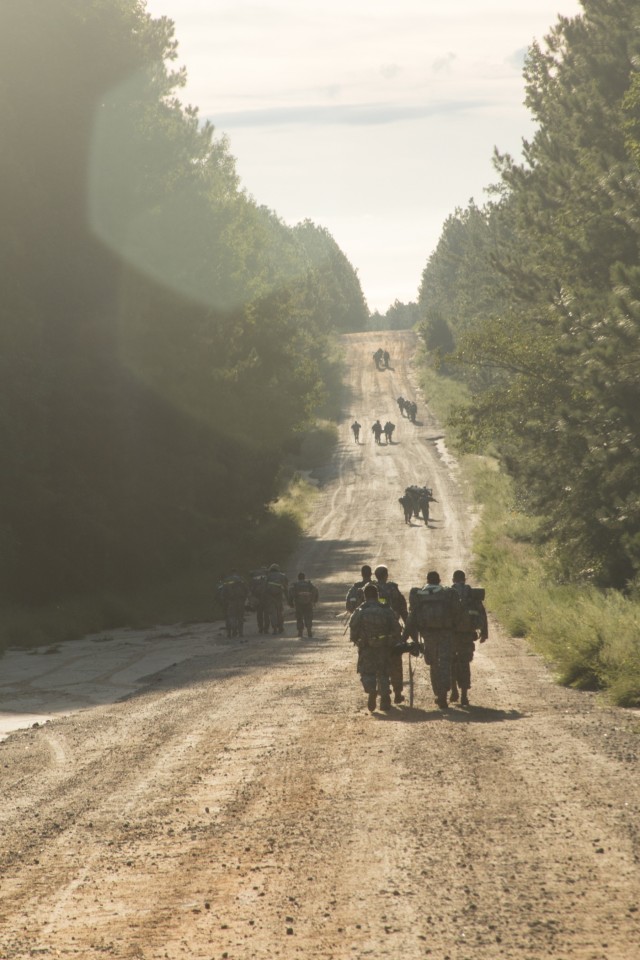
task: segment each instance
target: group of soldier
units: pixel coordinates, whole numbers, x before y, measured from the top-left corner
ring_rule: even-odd
[[[411,587],[408,604],[397,583],[389,579],[388,567],[363,565],[360,579],[351,586],[345,600],[350,638],[358,650],[357,667],[370,712],[392,710],[391,694],[396,705],[404,702],[403,653],[423,657],[429,668],[431,685],[436,703],[441,710],[447,710],[450,701],[468,707],[471,682],[470,665],[474,655],[476,641],[483,642],[489,637],[483,590],[470,587],[462,570],[455,570],[451,587],[442,586],[437,571],[429,571],[424,587]],[[284,610],[286,601],[295,611],[298,638],[312,637],[314,607],[320,597],[315,586],[301,571],[292,584],[277,563],[254,570],[246,580],[236,569],[219,580],[217,595],[223,610],[228,638],[243,638],[245,610],[248,606],[256,612],[258,634],[284,634]]]
[[[469,690],[471,686],[470,665],[474,655],[476,641],[484,642],[488,637],[488,621],[483,602],[484,590],[471,588],[463,571],[455,570],[451,587],[442,586],[437,570],[428,572],[425,586],[411,588],[408,605],[397,584],[389,580],[387,567],[381,565],[375,569],[373,579],[370,565],[364,565],[361,571],[362,579],[352,585],[346,597],[346,609],[350,614],[349,626],[350,638],[358,650],[357,668],[367,700],[368,709],[373,713],[378,705],[383,712],[391,711],[391,691],[396,704],[404,702],[402,655],[423,656],[428,667],[435,702],[440,710],[447,710],[450,702],[460,702],[460,706],[469,706]]]
[[[381,444],[381,436],[385,435],[385,441],[388,445],[392,443],[392,437],[395,430],[395,424],[389,421],[382,425],[379,419],[374,422],[371,428],[376,444]],[[355,419],[350,428],[353,434],[355,443],[360,444],[360,432],[363,426]]]
[[[389,369],[390,363],[390,355],[388,351],[380,347],[373,354],[373,360],[378,370]]]
[[[430,503],[438,501],[433,496],[432,488],[425,486],[412,485],[405,488],[404,494],[398,499],[403,509],[405,523],[410,524],[413,517],[419,518],[421,514],[425,524],[428,525],[430,513]]]
[[[417,404],[413,401],[407,400],[401,396],[399,396],[396,401],[402,416],[407,416],[412,423],[416,423],[417,411]]]
[[[303,572],[299,572],[296,580],[290,584],[288,578],[277,563],[273,563],[269,567],[265,566],[251,572],[247,581],[235,569],[227,576],[220,578],[216,594],[223,611],[228,638],[242,638],[244,631],[244,616],[247,606],[256,612],[258,634],[285,634],[284,609],[286,603],[295,610],[298,637],[303,638],[305,629],[308,638],[313,636],[313,618],[314,606],[319,600],[318,590]]]

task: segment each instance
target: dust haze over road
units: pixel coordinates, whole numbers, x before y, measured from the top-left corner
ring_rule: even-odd
[[[125,631],[21,659],[11,654],[2,662],[2,709],[55,720],[13,732],[0,745],[3,806],[0,815],[0,957],[232,958],[438,958],[442,960],[635,960],[640,942],[640,861],[638,748],[640,724],[634,712],[603,707],[594,695],[560,689],[524,642],[503,636],[496,624],[474,659],[470,709],[435,710],[423,663],[419,666],[415,706],[369,715],[355,670],[355,655],[336,616],[362,562],[385,562],[405,593],[433,567],[448,581],[454,568],[468,566],[471,514],[439,430],[418,394],[411,365],[415,337],[403,333],[351,335],[343,338],[349,366],[345,412],[334,460],[316,475],[321,483],[306,536],[288,566],[290,577],[303,568],[322,592],[313,640],[298,641],[290,622],[287,637],[258,637],[251,622],[246,644],[225,640],[217,624],[179,625],[138,634]],[[434,490],[433,524],[405,526],[397,498],[409,483],[429,484]],[[375,446],[369,427],[376,417],[397,423],[392,446]],[[418,424],[399,418],[397,395],[418,399]],[[379,344],[390,349],[392,371],[376,371],[370,356]],[[355,416],[363,425],[362,445],[355,445],[348,426]]]

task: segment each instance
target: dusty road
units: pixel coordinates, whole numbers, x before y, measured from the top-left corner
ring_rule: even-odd
[[[403,333],[346,337],[350,368],[349,394],[335,459],[324,471],[308,535],[288,567],[291,575],[301,568],[317,583],[323,597],[314,639],[261,637],[252,630],[242,646],[222,640],[217,625],[186,626],[69,646],[11,674],[11,657],[5,658],[0,694],[8,710],[21,703],[27,717],[83,709],[10,735],[0,744],[1,780],[0,958],[47,956],[138,958],[386,958],[456,960],[633,960],[640,956],[640,721],[629,711],[603,708],[594,696],[558,689],[537,657],[493,626],[491,638],[476,654],[470,709],[435,710],[421,665],[415,706],[369,715],[354,670],[354,653],[336,616],[362,562],[385,562],[405,592],[433,566],[448,580],[456,566],[468,564],[470,515],[437,429],[419,396],[418,425],[401,420],[393,398],[416,396],[410,363],[414,338]],[[430,483],[438,500],[431,528],[404,525],[397,495],[410,482]],[[376,416],[397,422],[396,444],[375,447],[369,427]],[[390,348],[393,371],[376,373],[370,355],[379,344]],[[356,447],[348,429],[355,415],[364,426],[363,444]],[[164,657],[149,675],[150,649]]]

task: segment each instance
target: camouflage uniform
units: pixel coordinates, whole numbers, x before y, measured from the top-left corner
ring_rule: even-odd
[[[471,686],[470,664],[473,659],[475,651],[475,643],[479,634],[481,643],[488,639],[488,623],[486,611],[482,602],[478,600],[472,600],[472,587],[464,582],[454,582],[453,587],[460,597],[465,616],[461,624],[461,628],[454,633],[453,640],[452,672],[451,679],[452,700],[458,700],[458,686],[462,693],[462,705],[468,704],[467,692]],[[476,616],[469,616],[470,608],[476,611]]]
[[[314,604],[318,602],[319,596],[317,588],[309,580],[300,578],[289,587],[289,592],[288,597],[290,605],[294,607],[296,615],[298,637],[302,638],[304,629],[306,628],[308,637],[312,637],[312,628],[313,608]]]
[[[406,622],[408,614],[406,599],[395,582],[387,580],[373,580],[378,590],[379,602],[390,607],[396,618]],[[396,702],[402,702],[402,692],[404,684],[402,656],[398,655],[391,658],[390,667],[390,681],[396,697]]]
[[[370,695],[374,710],[376,690],[380,695],[380,706],[385,709],[390,708],[390,683],[389,674],[392,657],[392,650],[400,635],[400,629],[397,619],[389,607],[373,599],[364,602],[352,615],[349,625],[351,641],[358,646],[357,669],[365,692]]]
[[[267,623],[266,628],[268,632],[269,624],[274,634],[284,632],[284,601],[288,594],[288,578],[276,565],[272,565],[267,573],[265,584],[266,606]]]
[[[251,573],[249,587],[250,596],[252,599],[256,614],[258,634],[268,633],[269,623],[266,608],[266,567]]]
[[[413,511],[413,505],[411,497],[406,493],[401,497],[399,498],[399,502],[403,507],[405,523],[410,523],[412,517]]]
[[[227,637],[243,636],[244,610],[245,603],[248,593],[248,589],[246,583],[239,575],[235,573],[224,579],[220,589],[225,615]]]
[[[415,596],[417,588],[413,588],[410,594],[410,608],[402,639],[406,641],[409,636],[416,641],[421,634],[424,644],[424,660],[429,667],[432,689],[439,706],[446,708],[447,702],[447,694],[451,687],[451,679],[453,644],[453,638],[462,621],[463,613],[462,606],[456,592],[439,584],[427,584],[422,590],[433,594],[441,592],[450,612],[448,625],[437,629],[425,625],[421,618],[419,598]]]
[[[349,590],[345,599],[345,608],[349,613],[353,613],[354,610],[364,602],[364,587],[371,582],[371,577],[367,580],[362,580],[354,583]]]

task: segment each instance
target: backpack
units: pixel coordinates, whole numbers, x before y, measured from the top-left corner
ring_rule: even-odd
[[[481,630],[483,621],[483,603],[485,596],[485,592],[484,588],[473,588],[465,583],[463,594],[461,598],[462,614],[459,629],[472,631]]]
[[[276,599],[284,597],[284,589],[283,585],[280,581],[269,579],[266,580],[266,591],[269,596]]]
[[[314,588],[310,581],[302,581],[298,580],[295,584],[293,589],[294,599],[303,604],[309,604],[313,602]]]
[[[226,582],[224,586],[227,596],[232,599],[244,599],[246,596],[246,587],[242,580],[234,578]]]
[[[457,627],[460,618],[461,604],[458,594],[451,588],[445,588],[434,591],[424,588],[413,587],[410,592],[410,605],[415,614],[418,629],[423,636],[435,631],[444,630],[451,630]]]

